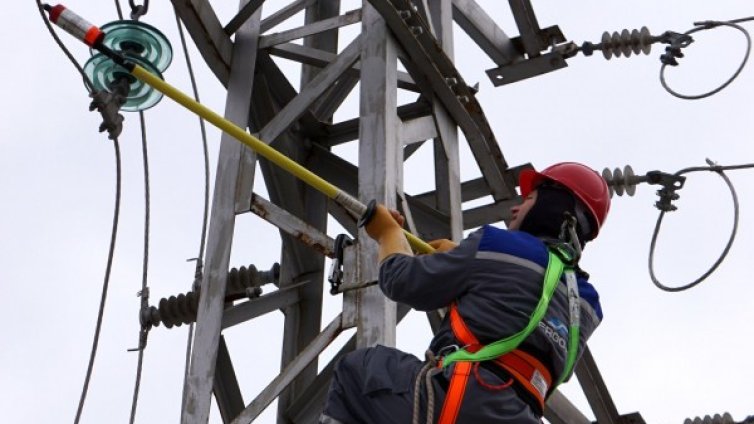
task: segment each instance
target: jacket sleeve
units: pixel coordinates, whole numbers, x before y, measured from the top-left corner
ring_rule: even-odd
[[[392,300],[406,304],[418,310],[426,311],[448,306],[455,299],[464,294],[468,287],[467,276],[476,252],[481,234],[480,229],[462,241],[459,246],[447,252],[415,256],[411,257],[406,255],[396,254],[387,258],[380,266],[379,279],[379,284],[384,294]]]

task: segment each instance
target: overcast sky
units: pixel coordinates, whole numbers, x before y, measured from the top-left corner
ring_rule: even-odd
[[[0,283],[3,290],[0,313],[5,330],[0,356],[0,406],[5,422],[73,422],[89,356],[109,245],[115,190],[115,165],[112,142],[96,131],[101,117],[87,110],[89,101],[79,76],[47,33],[33,1],[7,8],[0,34],[6,45],[0,137]],[[658,212],[654,207],[656,186],[639,186],[635,197],[617,197],[599,240],[588,246],[583,263],[601,294],[605,318],[589,344],[620,413],[639,411],[648,423],[682,423],[686,417],[730,411],[738,421],[754,412],[751,359],[754,315],[750,271],[754,226],[754,170],[729,173],[739,195],[741,210],[737,240],[724,263],[706,282],[686,292],[671,294],[655,289],[647,270],[648,247]],[[706,100],[682,101],[664,92],[658,80],[662,47],[655,45],[651,55],[606,61],[600,56],[571,58],[567,69],[508,86],[494,88],[484,73],[493,63],[457,29],[456,63],[468,84],[481,83],[478,96],[510,165],[532,163],[539,169],[557,161],[576,160],[600,170],[630,164],[638,174],[657,169],[671,173],[712,159],[723,165],[754,163],[753,69],[750,64],[728,88]],[[203,195],[202,149],[197,119],[167,99],[146,112],[151,180],[151,222],[149,275],[152,302],[190,289],[199,245]],[[82,423],[127,422],[138,354],[126,351],[138,345],[138,291],[141,287],[144,204],[141,143],[137,114],[127,114],[121,141],[123,171],[120,225],[100,346]],[[659,238],[656,262],[658,277],[670,286],[688,283],[704,272],[721,253],[733,224],[733,201],[722,179],[711,173],[690,174],[674,213],[667,215]],[[541,26],[558,25],[569,40],[599,42],[602,32],[648,26],[654,35],[666,30],[687,31],[696,20],[726,20],[754,15],[751,1],[694,2],[637,0],[629,1],[533,2]],[[152,331],[146,353],[137,423],[178,422],[187,328],[167,330],[162,326]],[[742,33],[725,28],[698,33],[680,67],[668,70],[668,81],[677,91],[694,94],[710,90],[727,79],[739,64],[746,47]],[[273,314],[225,332],[247,403],[277,374],[283,315]],[[231,265],[254,264],[265,270],[279,259],[277,230],[253,215],[238,219]],[[170,2],[154,2],[144,20],[162,30],[174,45],[175,57],[164,78],[184,91],[191,91]],[[422,314],[413,314],[398,329],[398,346],[421,356],[431,336]],[[202,101],[220,113],[224,107],[224,91],[191,46]],[[117,19],[114,3],[72,0],[65,4],[98,25]],[[405,167],[406,193],[426,191],[422,168],[432,154],[420,151]],[[505,2],[479,1],[509,35],[516,35],[516,28]],[[592,416],[576,380],[562,389],[588,416]],[[82,64],[89,56],[86,48],[61,31],[62,38]],[[328,296],[323,324],[339,313],[340,298]],[[463,180],[477,177],[476,165],[464,149]],[[224,23],[232,16],[235,2],[213,2]],[[208,130],[213,174],[219,133]],[[273,423],[275,408],[270,408],[258,422]],[[335,119],[357,116],[355,105]],[[344,1],[343,11],[359,7],[358,1]],[[215,410],[210,422],[221,422]],[[287,25],[300,25],[300,16]],[[283,2],[268,1],[275,9]]]

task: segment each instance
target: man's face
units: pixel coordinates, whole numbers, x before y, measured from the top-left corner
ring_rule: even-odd
[[[529,211],[533,206],[536,202],[537,194],[537,190],[532,190],[524,199],[522,203],[518,205],[511,207],[510,211],[511,217],[510,221],[507,227],[510,230],[519,230],[522,222]]]

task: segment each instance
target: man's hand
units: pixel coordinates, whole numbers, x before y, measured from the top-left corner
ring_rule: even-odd
[[[429,242],[428,244],[434,248],[436,252],[434,253],[440,253],[449,251],[453,249],[458,246],[458,244],[448,239],[438,239]]]
[[[373,216],[365,228],[367,234],[379,243],[379,248],[378,257],[380,264],[388,257],[396,253],[413,256],[413,253],[403,231],[402,226],[405,220],[398,211],[387,209],[383,204],[378,204]]]
[[[390,232],[397,230],[402,231],[402,227],[405,221],[404,217],[396,210],[390,210],[382,204],[378,204],[374,214],[365,228],[368,235],[379,242],[384,235]]]

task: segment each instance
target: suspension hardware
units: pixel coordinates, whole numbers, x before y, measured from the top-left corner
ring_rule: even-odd
[[[184,324],[188,324],[196,321],[199,301],[199,293],[193,290],[186,293],[161,299],[156,306],[143,307],[140,313],[140,321],[143,328],[157,327],[162,323],[166,328],[179,327]],[[225,301],[230,302],[244,298],[256,298],[262,294],[261,286],[268,284],[278,284],[280,269],[279,263],[274,263],[270,270],[260,272],[254,265],[231,269],[228,275]]]
[[[664,64],[672,66],[677,66],[679,62],[675,59],[685,57],[681,50],[691,44],[694,40],[690,35],[666,31],[661,37],[661,42],[669,44],[666,48],[666,53],[660,56],[660,60]]]
[[[677,58],[683,58],[682,50],[694,41],[690,35],[666,30],[661,36],[653,36],[647,27],[643,27],[639,30],[632,30],[624,29],[620,32],[604,32],[600,43],[584,42],[579,49],[586,56],[590,56],[597,50],[602,51],[604,58],[609,60],[613,57],[629,57],[633,54],[642,54],[649,55],[651,51],[651,44],[658,43],[669,44],[665,49],[665,53],[660,56],[661,62],[667,65],[678,66]]]
[[[122,131],[122,125],[124,118],[119,112],[121,108],[125,103],[129,90],[129,82],[126,76],[119,78],[110,85],[110,91],[102,90],[96,90],[89,94],[92,99],[89,108],[90,112],[96,109],[101,115],[103,120],[99,127],[99,132],[107,131],[109,139],[113,140],[119,136]]]
[[[672,202],[679,199],[679,195],[675,192],[683,187],[686,177],[675,174],[671,174],[658,171],[652,171],[640,176],[635,175],[631,166],[627,165],[623,170],[616,168],[612,171],[606,167],[603,171],[602,176],[608,185],[611,197],[615,194],[622,196],[624,192],[631,197],[635,194],[636,185],[640,183],[646,183],[654,185],[660,185],[663,187],[656,192],[660,198],[655,204],[658,209],[665,212],[675,211],[677,208]]]

